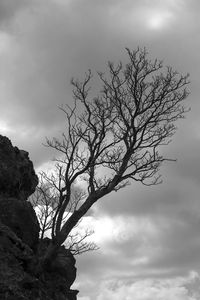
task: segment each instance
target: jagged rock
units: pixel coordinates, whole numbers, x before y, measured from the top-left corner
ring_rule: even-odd
[[[67,294],[68,299],[71,300],[77,300],[77,294],[80,292],[77,290],[69,290],[69,292]],[[65,300],[67,300],[66,298]]]
[[[9,251],[15,255],[15,257],[17,257],[21,259],[21,260],[28,261],[32,260],[34,253],[31,248],[24,243],[23,243],[21,239],[17,237],[17,236],[9,227],[4,224],[0,222],[0,249]]]
[[[75,265],[76,261],[70,250],[65,248],[64,246],[60,246],[58,253],[56,257],[51,264],[50,269],[48,269],[49,273],[59,274],[61,277],[65,279],[65,284],[68,289],[69,289],[75,280],[76,276],[76,269]],[[44,239],[39,242],[39,255],[41,255],[44,253],[51,241],[51,239],[47,238]]]
[[[51,266],[53,270],[57,272],[66,279],[67,283],[67,285],[70,289],[71,284],[72,285],[76,278],[76,269],[75,265],[76,261],[74,257],[70,251],[63,246],[62,245],[59,249],[57,257],[56,257]]]
[[[36,187],[38,183],[38,178],[34,170],[33,165],[28,156],[28,152],[23,150],[19,150],[17,147],[13,147],[11,141],[7,137],[0,135],[0,194],[2,195],[16,198],[20,200],[25,200],[34,192]]]
[[[26,270],[29,263],[33,257],[33,251],[16,236],[10,228],[1,223],[0,224],[0,300],[9,299],[27,299],[22,297],[21,282],[26,276]]]
[[[58,273],[54,272],[48,272],[40,277],[36,277],[32,271],[34,262],[37,258],[32,250],[16,236],[10,228],[1,223],[0,224],[0,299],[3,300],[70,300],[76,300],[77,290],[71,290],[67,287],[65,278]]]
[[[13,147],[11,141],[6,137],[0,135],[0,221],[11,228],[16,235],[25,243],[32,248],[36,248],[38,242],[40,227],[35,212],[30,203],[26,201],[28,196],[34,192],[38,182],[37,174],[36,176],[32,163],[29,159],[27,151],[20,150],[16,147]]]
[[[39,243],[39,224],[34,210],[30,202],[26,201],[29,196],[33,193],[38,183],[38,179],[35,173],[32,162],[29,160],[28,153],[13,146],[8,138],[0,135],[0,300],[76,300],[78,291],[69,289],[76,277],[75,259],[71,253],[63,247],[60,247],[58,255],[50,266],[49,272],[44,269],[42,273],[37,272],[37,266],[39,262],[40,255],[43,255],[51,240],[47,239]]]
[[[0,221],[4,224],[11,228],[16,235],[25,243],[33,249],[36,249],[38,243],[40,227],[34,210],[29,202],[22,201],[18,201],[14,198],[0,198]]]

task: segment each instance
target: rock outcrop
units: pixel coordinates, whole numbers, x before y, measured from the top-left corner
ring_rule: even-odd
[[[25,200],[34,192],[38,182],[38,178],[34,170],[33,165],[28,156],[27,152],[23,150],[19,150],[17,147],[13,147],[11,141],[6,137],[0,135],[0,221],[11,229],[25,243],[32,248],[36,249],[39,239],[39,235],[40,227],[34,210],[31,204]]]
[[[43,274],[42,278],[38,278],[31,273],[32,265],[36,262],[37,258],[35,257],[34,253],[26,244],[22,242],[10,228],[1,223],[0,224],[0,299],[3,300],[76,300],[77,290],[70,290],[66,283],[66,278],[60,275],[60,273],[54,270]]]
[[[62,245],[59,249],[58,254],[52,263],[49,272],[52,275],[53,279],[56,275],[62,277],[65,282],[65,286],[69,289],[75,280],[76,276],[76,269],[75,265],[76,261],[70,251],[63,246]],[[49,238],[44,238],[41,242],[40,241],[38,253],[39,251],[39,255],[42,255],[45,251],[49,245],[51,241]]]
[[[26,200],[34,192],[36,187],[38,183],[38,178],[34,170],[33,165],[28,156],[28,152],[23,150],[19,150],[17,147],[13,147],[11,141],[6,137],[0,135],[0,196],[6,196],[13,197],[19,200]]]
[[[14,198],[9,198],[5,196],[2,198],[0,198],[0,221],[4,224],[8,226],[23,242],[36,251],[39,240],[39,230],[40,230],[38,221],[34,210],[29,202],[25,201],[19,201]]]
[[[14,147],[8,138],[0,135],[0,300],[76,300],[78,291],[74,290],[69,290],[76,277],[75,259],[69,250],[65,249],[63,246],[59,248],[58,254],[48,271],[46,269],[39,277],[34,271],[34,267],[48,246],[51,241],[50,239],[40,240],[39,235],[40,227],[34,210],[32,206],[27,200],[30,195],[34,192],[38,183],[38,179],[27,152]]]

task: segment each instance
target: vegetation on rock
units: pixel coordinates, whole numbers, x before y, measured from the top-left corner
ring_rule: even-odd
[[[93,75],[90,70],[83,81],[72,80],[74,103],[73,107],[66,106],[61,108],[65,114],[67,123],[66,131],[61,139],[55,138],[47,140],[47,146],[56,150],[58,154],[56,160],[55,171],[50,175],[42,173],[46,181],[50,187],[50,191],[56,191],[56,203],[52,217],[51,230],[52,238],[39,239],[40,227],[34,209],[27,199],[35,190],[38,183],[38,179],[27,152],[12,146],[8,137],[0,136],[0,299],[4,300],[63,300],[76,300],[77,291],[69,289],[76,278],[75,260],[69,249],[65,249],[62,245],[70,235],[73,229],[92,206],[104,196],[125,187],[132,181],[137,181],[147,185],[152,185],[160,183],[159,169],[164,161],[171,160],[163,155],[161,147],[168,144],[176,129],[175,122],[184,116],[187,110],[182,103],[188,95],[186,87],[188,83],[188,75],[183,76],[169,67],[164,69],[161,60],[149,61],[146,50],[138,49],[134,51],[127,50],[129,62],[124,65],[120,63],[116,65],[108,62],[108,74],[98,73],[102,87],[98,95],[94,96],[91,91],[90,84]],[[76,204],[73,200],[73,189],[77,182],[82,183],[85,188],[84,193]],[[68,207],[74,207],[66,219],[66,211],[70,212]]]

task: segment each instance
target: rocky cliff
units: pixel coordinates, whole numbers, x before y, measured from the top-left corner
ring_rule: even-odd
[[[40,227],[34,209],[27,199],[34,191],[38,183],[38,179],[31,162],[26,151],[20,150],[16,147],[13,147],[11,141],[6,137],[0,135],[0,300],[76,300],[77,291],[69,289],[76,277],[75,259],[69,250],[65,249],[64,246],[60,247],[57,256],[49,268],[39,275],[34,272],[34,268],[40,256],[44,254],[51,240],[49,239],[40,240],[39,235]]]

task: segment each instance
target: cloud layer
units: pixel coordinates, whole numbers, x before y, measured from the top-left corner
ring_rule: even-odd
[[[42,169],[54,154],[42,146],[46,136],[60,135],[65,125],[64,115],[57,109],[60,105],[73,102],[70,84],[71,77],[83,78],[85,72],[90,68],[95,71],[104,71],[108,60],[116,61],[120,60],[125,61],[126,54],[124,47],[134,48],[146,46],[152,58],[164,59],[165,65],[171,65],[182,73],[190,72],[191,78],[189,102],[192,109],[185,120],[179,122],[178,131],[172,142],[165,150],[169,157],[178,158],[177,162],[164,165],[161,171],[163,175],[163,184],[155,187],[145,187],[135,183],[128,187],[101,200],[84,221],[86,226],[93,226],[96,233],[93,238],[101,247],[98,252],[87,254],[77,258],[78,272],[77,286],[80,290],[80,300],[124,299],[149,300],[197,300],[199,296],[199,281],[200,265],[199,261],[200,245],[199,227],[200,223],[200,210],[199,195],[200,165],[199,154],[200,146],[199,99],[200,74],[199,57],[200,49],[199,32],[200,26],[199,15],[200,1],[172,0],[144,0],[140,1],[124,0],[72,0],[29,0],[0,0],[0,104],[1,108],[0,133],[6,135],[20,148],[28,150],[37,170]]]

